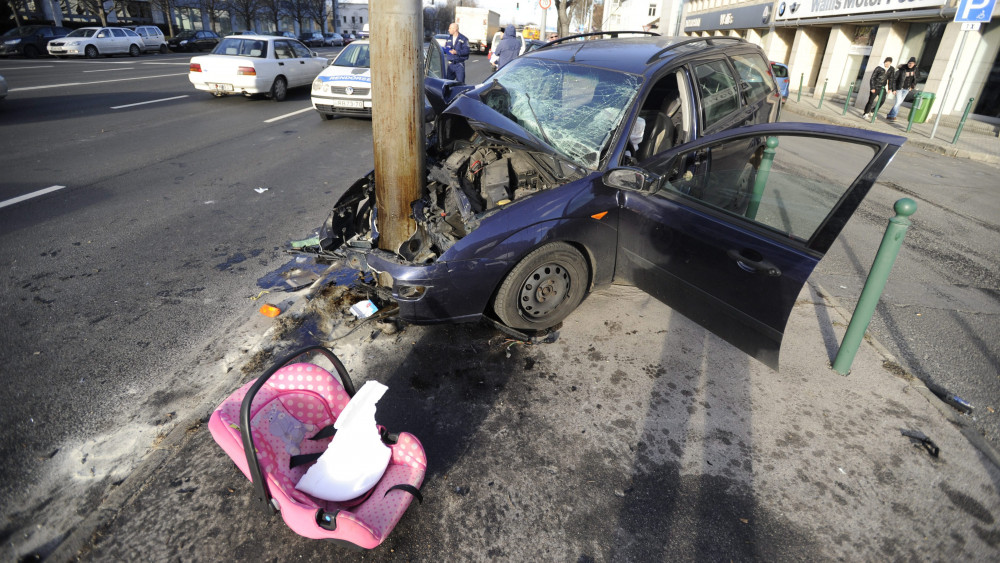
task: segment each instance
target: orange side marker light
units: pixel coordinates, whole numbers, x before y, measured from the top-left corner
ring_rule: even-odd
[[[609,212],[605,211],[592,215],[591,217],[597,220],[600,220],[604,218],[604,216]]]
[[[263,315],[269,317],[277,317],[282,312],[279,308],[273,305],[267,304],[260,307],[259,312]]]

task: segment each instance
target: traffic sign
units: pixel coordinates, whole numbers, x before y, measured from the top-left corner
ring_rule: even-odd
[[[997,0],[959,0],[959,4],[956,12],[954,21],[959,22],[986,22],[990,21]]]

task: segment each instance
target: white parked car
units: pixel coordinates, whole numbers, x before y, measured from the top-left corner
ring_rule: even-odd
[[[371,92],[370,61],[369,40],[359,40],[351,43],[344,48],[333,62],[316,77],[312,84],[312,106],[326,119],[332,119],[337,115],[371,116],[372,101]]]
[[[297,40],[274,36],[252,35],[226,36],[209,55],[192,57],[189,66],[189,79],[196,89],[207,91],[218,97],[234,94],[252,95],[265,93],[275,101],[284,101],[288,88],[310,85],[328,63],[328,59],[320,57]]]
[[[132,29],[140,36],[144,44],[143,50],[158,52],[165,55],[168,51],[168,47],[166,39],[161,29],[155,26],[136,26]]]
[[[86,27],[75,30],[64,37],[49,41],[47,48],[49,54],[59,57],[66,56],[85,56],[93,59],[101,55],[110,56],[114,54],[128,54],[132,56],[139,56],[145,47],[143,40],[137,33],[129,29],[117,27]]]

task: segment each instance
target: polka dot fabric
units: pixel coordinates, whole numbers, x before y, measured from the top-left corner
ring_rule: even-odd
[[[282,517],[288,526],[299,535],[314,539],[341,539],[369,549],[378,546],[393,529],[413,500],[412,494],[399,490],[388,492],[394,485],[405,483],[420,488],[425,474],[427,462],[423,447],[414,435],[402,432],[392,450],[389,467],[370,495],[351,501],[339,503],[317,499],[293,488],[309,465],[288,469],[290,455],[324,452],[332,438],[314,441],[308,439],[320,429],[332,424],[350,399],[340,382],[326,370],[309,363],[297,363],[280,368],[258,391],[251,406],[251,431],[261,468],[269,485],[268,489],[279,505]],[[213,437],[249,479],[250,475],[239,428],[241,403],[254,382],[250,381],[232,394],[213,413],[208,425]],[[336,513],[337,528],[331,531],[318,526],[316,519],[318,509]]]

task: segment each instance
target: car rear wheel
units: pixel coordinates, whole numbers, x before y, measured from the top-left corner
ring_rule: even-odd
[[[578,250],[563,242],[555,242],[543,246],[528,254],[505,278],[494,299],[493,309],[503,323],[515,329],[538,330],[551,328],[566,318],[581,302],[586,292],[589,273],[587,262]]]
[[[746,163],[736,181],[733,198],[725,208],[742,215],[746,211],[756,178],[757,168],[751,163]]]
[[[98,57],[99,53],[97,47],[90,45],[85,48],[85,55],[87,58],[94,59]]]
[[[161,44],[159,51],[160,54],[167,54],[168,52],[168,48],[166,44]]]
[[[280,76],[275,78],[275,80],[270,90],[270,96],[273,101],[278,102],[284,101],[287,94],[287,80],[283,77]]]
[[[132,57],[137,57],[139,56],[141,52],[140,48],[136,45],[132,44],[129,49],[129,55]]]

